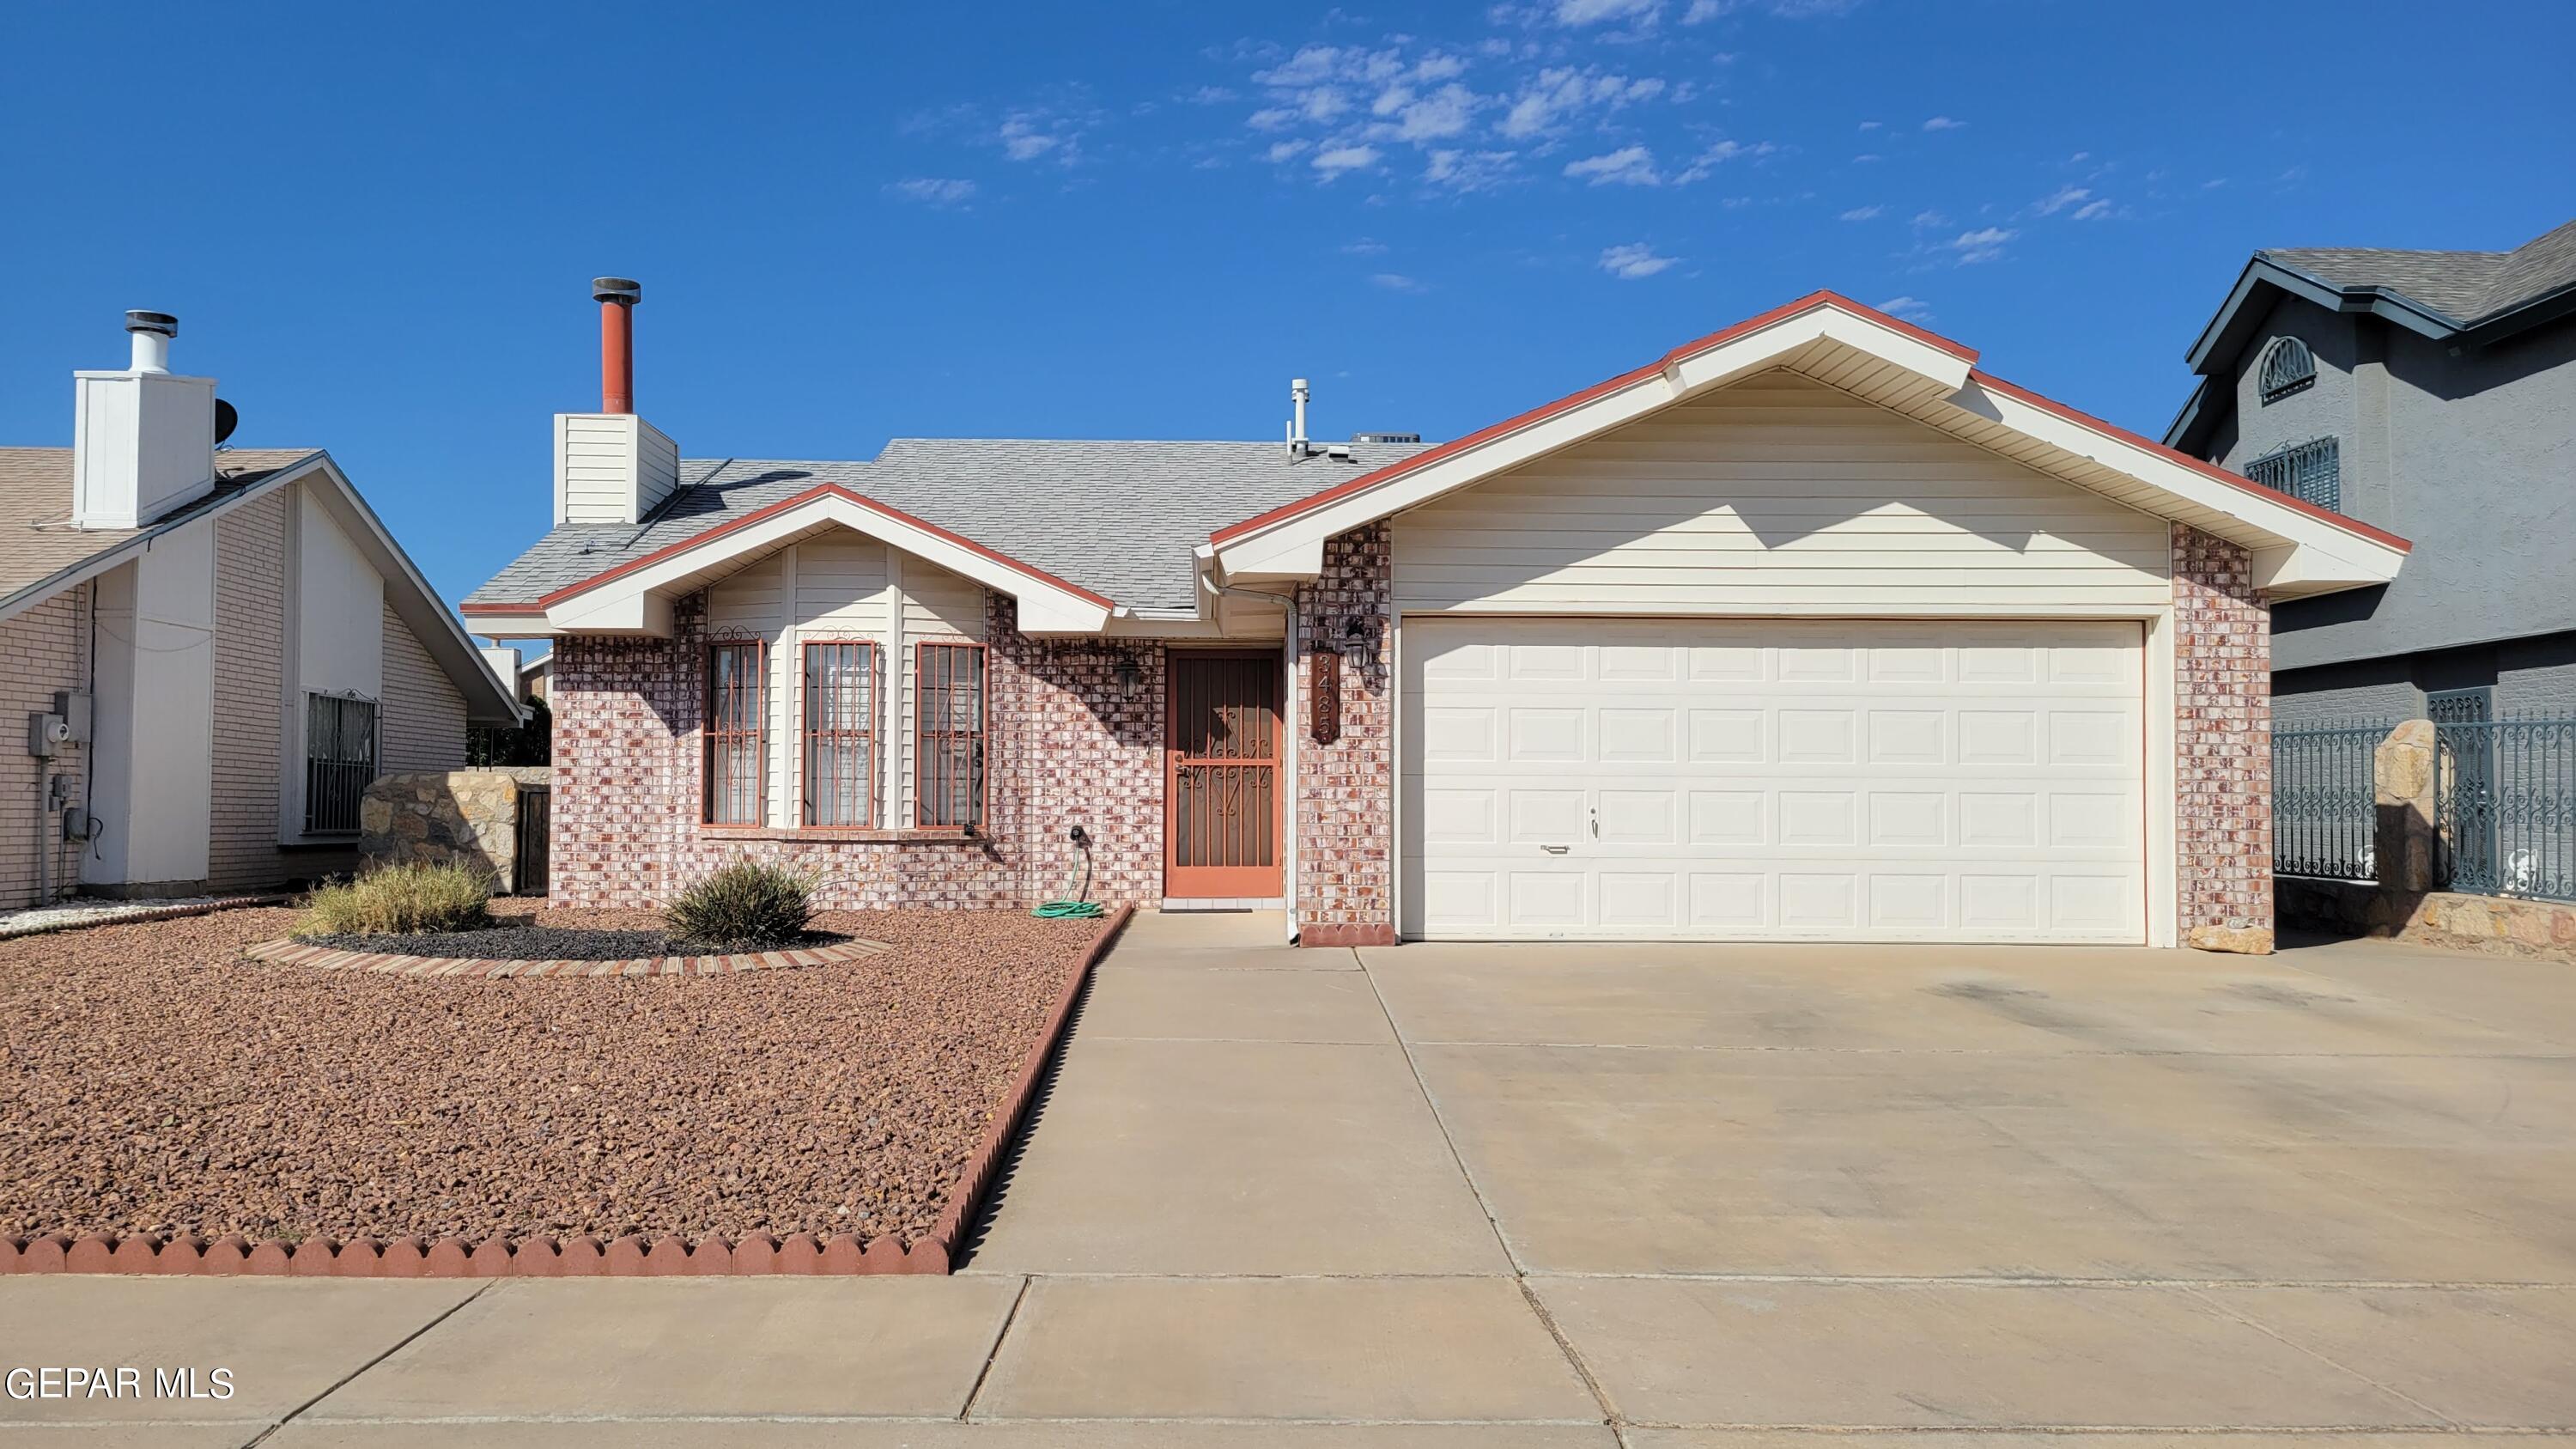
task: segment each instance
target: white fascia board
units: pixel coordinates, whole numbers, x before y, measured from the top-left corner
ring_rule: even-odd
[[[1542,416],[1471,448],[1214,548],[1219,570],[1230,583],[1314,578],[1320,571],[1322,542],[1330,537],[1505,472],[1638,419],[1691,395],[1717,388],[1777,365],[1814,342],[1829,341],[1917,374],[1953,390],[1969,384],[1973,361],[1831,304],[1818,305],[1666,362],[1661,367],[1585,401]]]
[[[543,613],[531,612],[524,614],[500,615],[477,614],[471,617],[467,631],[476,636],[505,639],[512,638],[549,638],[561,635],[564,631],[551,623]]]
[[[2234,539],[2255,550],[2258,558],[2276,555],[2275,574],[2301,592],[2324,592],[2393,580],[2406,555],[2404,551],[2313,516],[2250,485],[2241,487],[2222,482],[2159,451],[1973,382],[1950,400],[1952,404],[2050,445],[2118,471],[2183,502],[2221,513],[2246,525]]]
[[[958,541],[836,494],[827,494],[746,525],[729,529],[694,546],[683,545],[669,555],[548,606],[545,618],[556,628],[571,632],[602,630],[629,632],[645,627],[644,612],[629,604],[731,559],[758,555],[825,521],[840,524],[1017,600],[1022,629],[1054,633],[1099,633],[1109,621],[1111,607],[1022,572]],[[665,622],[655,632],[667,632],[668,600],[660,601]]]

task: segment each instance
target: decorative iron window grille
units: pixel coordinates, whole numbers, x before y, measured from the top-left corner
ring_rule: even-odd
[[[308,692],[305,742],[304,830],[310,834],[354,834],[360,827],[360,807],[365,789],[375,779],[378,754],[378,703],[360,696]]]
[[[2281,448],[2248,462],[2242,471],[2249,480],[2322,508],[2340,512],[2339,467],[2339,441],[2332,436]]]
[[[705,822],[718,825],[757,825],[765,823],[765,648],[759,641],[726,641],[709,644],[705,728]]]
[[[2261,403],[2267,405],[2312,386],[2316,375],[2315,363],[2310,349],[2297,337],[2283,336],[2274,339],[2262,357],[2259,373],[2259,394]]]
[[[984,815],[985,751],[985,652],[982,645],[969,643],[923,643],[916,648],[916,824],[926,827],[980,828]]]
[[[2446,691],[2427,699],[2435,724],[2438,758],[2434,813],[2437,883],[2446,890],[2498,896],[2576,900],[2576,717],[2493,717],[2491,690]]]
[[[803,648],[803,746],[802,817],[805,824],[866,827],[875,824],[875,783],[877,772],[876,647],[862,642],[806,643]]]
[[[2275,731],[2272,744],[2273,830],[2274,868],[2279,874],[2356,881],[2376,879],[2374,753],[2394,726],[2390,721],[2351,720]]]

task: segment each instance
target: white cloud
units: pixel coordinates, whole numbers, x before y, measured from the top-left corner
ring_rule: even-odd
[[[1275,164],[1286,162],[1310,148],[1311,143],[1303,139],[1290,139],[1273,143],[1265,152],[1265,159]]]
[[[1846,210],[1839,214],[1839,219],[1846,222],[1863,222],[1876,219],[1887,211],[1884,205],[1872,204]]]
[[[1395,109],[1396,120],[1388,131],[1392,139],[1413,142],[1456,136],[1466,131],[1481,99],[1463,85],[1449,83],[1428,97],[1415,99],[1410,96]]]
[[[1370,281],[1375,285],[1386,290],[1408,293],[1419,293],[1427,290],[1426,286],[1416,279],[1402,274],[1390,273],[1378,273],[1371,276]]]
[[[1619,184],[1652,186],[1660,184],[1662,177],[1657,173],[1650,150],[1643,145],[1632,145],[1621,149],[1569,163],[1562,170],[1566,177],[1586,180],[1591,185]]]
[[[1247,124],[1256,130],[1267,131],[1282,129],[1296,123],[1300,114],[1296,107],[1266,107],[1254,112],[1247,119]]]
[[[2070,185],[2066,185],[2034,205],[2037,212],[2041,216],[2053,215],[2062,210],[2085,202],[2093,195],[2089,189]]]
[[[1746,144],[1730,140],[1720,140],[1703,151],[1673,179],[1676,185],[1688,185],[1704,179],[1723,163],[1742,157],[1760,157],[1772,154],[1779,148],[1769,142]]]
[[[1958,265],[1968,265],[2000,259],[2004,246],[2017,237],[2018,231],[1989,226],[1965,232],[1942,246],[1952,253]]]
[[[1634,20],[1643,25],[1652,25],[1660,13],[1662,0],[1556,0],[1552,14],[1557,24],[1570,27],[1581,27],[1613,20]]]
[[[2105,198],[2091,201],[2073,213],[2071,220],[2084,221],[2104,219],[2114,215],[2114,208],[2111,202]]]
[[[1858,130],[1865,132],[1882,129],[1883,122],[1876,120],[1866,120],[1858,124]]]
[[[1854,156],[1853,160],[1855,164],[1868,164],[1882,162],[1885,157],[1876,153],[1862,153]]]
[[[1443,148],[1428,152],[1423,177],[1427,181],[1461,193],[1493,189],[1514,178],[1513,164],[1519,153],[1509,150],[1468,151],[1463,149]]]
[[[1015,115],[1004,122],[1000,129],[998,138],[1007,156],[1014,161],[1028,161],[1036,159],[1063,144],[1063,138],[1040,129],[1029,115]]]
[[[1677,264],[1681,258],[1657,255],[1649,244],[1639,242],[1605,248],[1599,259],[1599,266],[1614,277],[1624,280],[1634,280],[1652,276]]]
[[[1635,78],[1594,68],[1550,67],[1524,82],[1511,102],[1498,129],[1507,137],[1521,139],[1552,131],[1589,111],[1606,113],[1661,95],[1666,88],[1664,80],[1652,77]]]
[[[1968,123],[1943,115],[1936,115],[1924,121],[1921,129],[1927,132],[1945,131],[1965,128]]]
[[[1323,179],[1330,180],[1350,170],[1367,168],[1376,165],[1382,153],[1371,145],[1338,145],[1317,152],[1310,164]]]
[[[972,180],[936,178],[912,178],[893,183],[886,188],[889,192],[907,199],[935,206],[953,206],[963,204],[975,195],[978,186]]]
[[[1384,243],[1371,238],[1362,237],[1344,245],[1339,250],[1346,255],[1377,255],[1385,253],[1388,249]]]
[[[1911,219],[1911,225],[1916,227],[1933,228],[1949,225],[1949,219],[1937,210],[1927,209],[1916,213]]]
[[[1202,85],[1182,98],[1192,104],[1207,105],[1223,104],[1237,99],[1237,93],[1230,88],[1210,85]]]
[[[1909,295],[1901,295],[1884,300],[1877,304],[1877,310],[1911,321],[1921,322],[1930,318],[1931,310],[1925,302]]]
[[[1682,18],[1682,24],[1686,26],[1698,25],[1719,18],[1725,14],[1729,7],[1728,0],[1692,0]]]

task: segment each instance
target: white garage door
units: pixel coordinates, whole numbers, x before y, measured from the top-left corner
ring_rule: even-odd
[[[2142,631],[2137,623],[1411,619],[1402,625],[1402,930],[1408,937],[1471,939],[1588,937],[2143,942]]]

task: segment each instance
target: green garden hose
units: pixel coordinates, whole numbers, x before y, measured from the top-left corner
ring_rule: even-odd
[[[1032,915],[1041,919],[1096,918],[1105,915],[1105,908],[1098,903],[1069,900],[1056,900],[1044,903],[1033,909]]]

